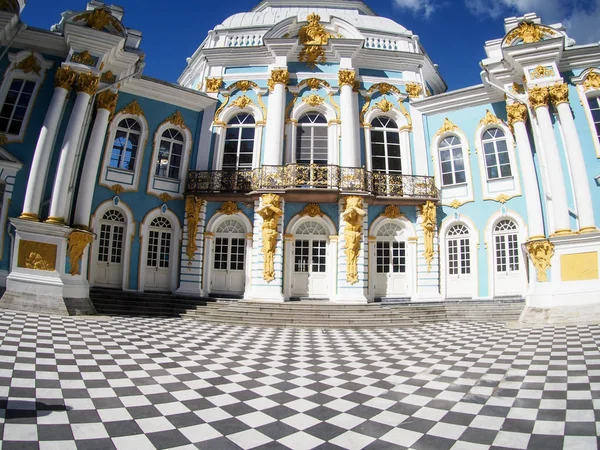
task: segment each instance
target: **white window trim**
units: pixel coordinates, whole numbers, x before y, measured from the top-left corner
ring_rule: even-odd
[[[519,169],[515,152],[515,142],[514,137],[510,129],[503,123],[495,123],[493,124],[479,126],[476,130],[475,138],[479,164],[480,164],[480,178],[482,189],[483,200],[493,200],[501,194],[505,194],[509,197],[521,196],[521,187],[520,182]],[[485,161],[485,157],[483,143],[483,136],[485,132],[492,128],[498,128],[503,131],[506,142],[510,164],[511,172],[511,176],[499,178],[491,180],[487,180],[487,167]],[[512,180],[512,188],[504,187],[508,180]]]
[[[149,174],[148,178],[147,193],[152,194],[158,197],[165,192],[175,199],[183,199],[183,193],[185,190],[185,183],[187,179],[187,175],[192,144],[192,136],[190,130],[186,127],[179,126],[167,121],[160,125],[157,129],[154,135],[153,148]],[[179,177],[175,179],[168,178],[155,175],[157,164],[157,157],[162,136],[167,129],[174,129],[180,132],[184,138],[182,155],[181,156],[181,165],[179,169]],[[178,189],[174,191],[155,188],[154,183],[156,179],[163,180],[174,183],[176,182],[179,184]]]
[[[440,246],[440,267],[442,271],[441,276],[441,293],[444,298],[448,298],[448,256],[447,252],[448,234],[449,230],[455,225],[464,225],[469,231],[468,236],[470,240],[470,274],[473,279],[471,296],[474,299],[479,297],[479,268],[478,261],[479,233],[473,221],[467,217],[461,214],[457,216],[449,216],[443,220],[439,228]]]
[[[182,228],[180,220],[172,211],[168,209],[163,213],[160,208],[155,208],[147,213],[140,225],[140,243],[138,281],[138,291],[143,292],[145,289],[145,276],[147,265],[148,238],[150,225],[156,217],[163,216],[169,220],[171,224],[171,245],[169,257],[169,282],[168,291],[175,292],[178,287],[178,275],[180,263],[180,256],[179,251],[181,247],[182,237]]]
[[[47,70],[53,66],[53,62],[45,60],[42,55],[36,52],[26,51],[20,51],[22,52],[9,54],[9,58],[10,64],[6,70],[0,88],[0,108],[3,107],[8,91],[13,80],[20,79],[30,81],[35,83],[34,89],[23,120],[19,134],[14,134],[6,133],[5,135],[9,143],[17,142],[22,144],[35,103],[40,89],[45,80]],[[32,71],[28,73],[16,68],[17,65],[31,55],[33,55],[40,67],[40,73],[38,74]]]
[[[214,146],[215,150],[213,157],[212,166],[213,170],[222,170],[222,164],[224,152],[226,131],[227,125],[232,118],[239,114],[244,113],[250,114],[255,119],[255,130],[252,169],[260,167],[260,159],[263,137],[263,132],[265,120],[261,109],[252,104],[244,108],[240,108],[233,105],[225,108],[215,122],[226,125],[213,125],[215,136],[215,142]]]
[[[118,184],[124,188],[124,192],[137,191],[139,186],[141,167],[148,138],[148,124],[144,116],[135,115],[123,113],[117,113],[110,123],[102,166],[99,185],[111,188]],[[136,156],[135,169],[131,171],[119,168],[109,167],[113,146],[119,123],[125,119],[134,119],[139,123],[141,128],[139,144]],[[121,172],[125,174],[132,174],[133,180],[131,184],[127,184],[121,181],[111,181],[106,179],[108,174],[109,169],[114,171]]]
[[[412,165],[409,124],[405,116],[395,109],[391,109],[388,113],[384,113],[380,110],[376,108],[371,108],[365,115],[365,124],[369,125],[364,127],[365,139],[365,166],[368,171],[372,171],[372,157],[371,122],[378,117],[385,117],[394,120],[398,126],[400,149],[401,153],[402,175],[412,175],[414,174]]]
[[[588,102],[588,98],[600,98],[600,89],[592,89],[585,91],[583,84],[577,84],[576,88],[581,101],[590,130],[591,135],[597,158],[600,158],[600,136],[597,134],[592,114]],[[581,75],[582,83],[590,72],[589,69]]]
[[[495,284],[496,262],[494,235],[494,230],[498,222],[502,220],[511,220],[516,223],[517,227],[518,243],[520,261],[519,270],[519,281],[521,285],[521,295],[525,297],[527,285],[527,272],[526,267],[528,267],[529,259],[522,248],[522,244],[526,242],[528,237],[528,232],[526,224],[522,217],[517,213],[508,209],[505,213],[498,211],[491,215],[487,222],[484,233],[488,264],[488,297],[492,299],[495,295]],[[535,277],[535,269],[532,273]]]
[[[132,211],[124,202],[120,201],[115,205],[114,200],[107,200],[99,205],[94,212],[91,218],[92,230],[96,235],[90,254],[89,269],[89,276],[90,286],[94,286],[96,278],[96,263],[98,256],[100,222],[106,212],[113,209],[122,213],[126,220],[125,227],[125,234],[123,237],[123,243],[122,268],[123,272],[122,279],[122,290],[125,291],[129,290],[131,258],[131,246],[135,233],[136,222]]]
[[[8,216],[8,211],[11,201],[17,173],[22,167],[24,165],[7,151],[0,147],[0,182],[4,183],[5,185],[0,212],[0,236],[3,236],[0,240],[0,261],[2,258],[6,234],[6,227]]]
[[[295,106],[290,115],[290,119],[286,126],[286,147],[285,164],[294,164],[296,161],[296,140],[298,125],[298,121],[303,115],[313,112],[320,113],[327,119],[328,137],[328,165],[339,165],[340,157],[340,125],[335,111],[332,106],[326,103],[315,107],[302,102]]]
[[[473,180],[470,156],[469,140],[463,131],[459,129],[437,135],[432,139],[431,147],[431,151],[433,162],[435,183],[440,192],[442,205],[449,206],[456,200],[462,204],[474,201]],[[441,163],[439,152],[439,145],[444,139],[451,136],[455,136],[459,138],[461,142],[463,153],[463,158],[465,166],[465,176],[466,182],[453,185],[442,186]],[[466,193],[458,196],[456,187],[466,186]]]

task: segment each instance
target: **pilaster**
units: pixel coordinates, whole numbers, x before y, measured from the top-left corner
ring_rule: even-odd
[[[440,276],[439,239],[435,213],[437,208],[433,202],[427,202],[427,208],[424,206],[416,208],[417,216],[417,281],[416,298],[420,301],[439,301],[443,298],[440,293]]]
[[[203,278],[205,230],[206,220],[206,201],[200,199],[194,196],[188,196],[186,199],[186,210],[184,222],[179,282],[178,294],[204,296],[208,294],[203,288],[202,278]]]

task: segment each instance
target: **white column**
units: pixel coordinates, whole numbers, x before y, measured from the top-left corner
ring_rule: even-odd
[[[529,239],[545,238],[545,235],[540,196],[538,186],[536,173],[528,133],[525,124],[528,113],[526,105],[519,103],[514,103],[506,107],[509,120],[514,129],[516,141],[518,158],[521,170],[521,179],[523,184],[527,211]]]
[[[97,88],[98,82],[98,78],[90,74],[79,74],[76,89],[78,93],[69,121],[63,142],[55,180],[54,183],[50,208],[50,213],[46,222],[50,223],[65,224],[65,216],[67,209],[67,198],[68,190],[74,166],[77,147],[83,131],[82,129],[88,105],[91,97]]]
[[[269,88],[270,92],[268,102],[268,113],[265,134],[265,143],[262,165],[282,165],[283,157],[283,144],[285,116],[286,87],[289,80],[289,71],[285,69],[275,69],[271,71],[271,77],[269,80]]]
[[[547,88],[533,88],[529,90],[529,100],[535,111],[539,126],[542,140],[543,151],[545,158],[548,173],[554,181],[551,185],[551,194],[553,214],[554,234],[565,234],[571,231],[565,182],[557,144],[554,133],[553,126],[549,111],[548,104],[549,93]]]
[[[102,149],[109,121],[110,115],[116,106],[117,94],[109,91],[104,91],[97,96],[97,111],[86,154],[78,192],[74,221],[76,227],[87,229],[89,224],[93,196],[99,164],[102,153]]]
[[[580,231],[587,232],[594,231],[598,228],[595,227],[593,205],[588,180],[587,172],[579,138],[568,100],[568,84],[558,84],[550,88],[550,94],[553,102],[558,112],[561,126],[563,131],[566,148],[566,153],[569,163],[574,191],[574,195],[579,222]]]
[[[67,95],[75,80],[76,76],[75,72],[68,68],[59,68],[56,73],[55,78],[55,89],[38,139],[33,158],[24,201],[23,211],[20,217],[22,219],[35,220],[39,220],[39,211],[45,183],[43,181],[46,177],[52,152],[52,146],[55,138]]]
[[[360,167],[361,163],[359,131],[359,123],[357,103],[357,98],[353,91],[355,80],[355,71],[345,69],[339,71],[340,100],[342,144],[340,165],[343,167]]]

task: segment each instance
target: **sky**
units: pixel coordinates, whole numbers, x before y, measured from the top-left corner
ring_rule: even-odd
[[[422,43],[433,62],[439,65],[439,71],[451,90],[457,89],[481,83],[479,63],[485,56],[484,41],[504,37],[503,18],[533,12],[541,16],[543,23],[550,24],[561,22],[568,27],[568,34],[580,44],[600,42],[600,0],[496,0],[492,3],[488,0],[365,0],[366,4],[378,15],[391,18],[419,36]],[[143,37],[141,48],[146,52],[146,67],[143,74],[175,83],[186,65],[186,58],[192,55],[210,30],[232,14],[251,10],[260,0],[232,0],[215,2],[206,0],[184,0],[171,3],[157,0],[115,0],[115,4],[125,7],[124,26],[142,31]],[[85,10],[87,0],[29,0],[21,19],[30,26],[46,29],[59,22],[61,12],[68,10],[80,11]]]

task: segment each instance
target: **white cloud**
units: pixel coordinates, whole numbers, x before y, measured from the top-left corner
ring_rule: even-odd
[[[598,24],[600,20],[600,0],[498,0],[491,2],[484,0],[465,0],[465,8],[476,16],[486,16],[497,18],[518,14],[519,15],[530,12],[538,13],[544,23],[549,24],[561,22],[566,26],[568,35],[573,38],[580,44],[600,41],[600,28]]]
[[[435,0],[394,0],[394,4],[400,8],[407,10],[416,15],[419,14],[423,14],[425,18],[429,18],[433,12],[437,10],[439,6]]]

